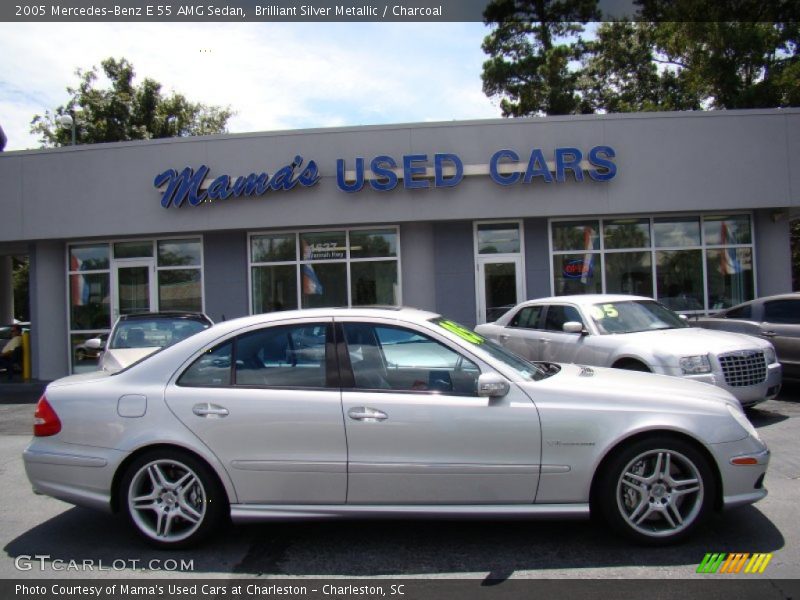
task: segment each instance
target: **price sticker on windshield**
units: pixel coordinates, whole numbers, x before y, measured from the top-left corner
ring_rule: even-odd
[[[591,307],[590,311],[593,318],[598,320],[608,318],[617,318],[619,315],[618,311],[613,304],[605,304],[601,306],[595,305]]]

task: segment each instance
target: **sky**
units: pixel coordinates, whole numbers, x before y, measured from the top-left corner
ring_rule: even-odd
[[[383,23],[0,23],[0,123],[8,139],[6,151],[40,148],[39,140],[29,132],[31,118],[68,102],[66,87],[77,85],[76,68],[89,69],[108,57],[126,58],[134,65],[137,83],[147,76],[161,83],[164,92],[177,91],[192,101],[231,107],[237,113],[227,124],[231,133],[358,125],[494,118],[500,116],[499,104],[483,95],[480,75],[485,56],[479,45],[489,30],[481,23]]]

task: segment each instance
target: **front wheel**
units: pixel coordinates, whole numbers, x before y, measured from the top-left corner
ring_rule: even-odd
[[[138,533],[150,544],[162,548],[181,548],[194,545],[212,532],[221,521],[227,504],[223,490],[207,466],[190,454],[175,450],[157,450],[145,454],[135,460],[127,470],[121,484],[124,512]]]
[[[704,519],[713,504],[716,488],[713,472],[706,457],[690,444],[682,440],[661,436],[639,441],[626,447],[611,459],[603,475],[597,500],[606,519],[612,527],[628,537],[645,544],[660,545],[677,542],[689,535]]]

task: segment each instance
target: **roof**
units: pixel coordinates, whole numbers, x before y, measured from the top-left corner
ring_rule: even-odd
[[[652,301],[654,299],[647,297],[622,294],[582,294],[578,295],[571,295],[555,296],[540,298],[526,302],[526,304],[531,303],[570,303],[580,305],[589,305],[607,302],[619,302],[639,300],[648,300]]]

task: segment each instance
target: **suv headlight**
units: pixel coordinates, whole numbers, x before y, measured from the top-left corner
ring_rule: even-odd
[[[697,356],[680,357],[679,361],[679,365],[684,375],[711,373],[711,366],[707,355],[699,355]]]
[[[764,354],[767,365],[778,362],[777,361],[776,353],[774,347],[770,346],[770,347],[764,349]]]
[[[744,430],[751,436],[759,440],[760,440],[758,432],[741,409],[728,405],[726,406],[731,415]]]

